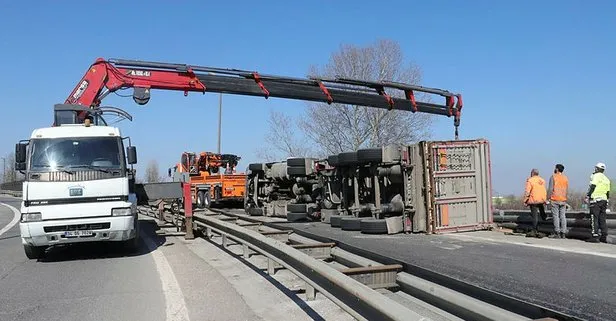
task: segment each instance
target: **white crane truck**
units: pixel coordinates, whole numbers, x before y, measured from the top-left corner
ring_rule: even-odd
[[[31,259],[43,258],[48,247],[60,244],[83,242],[114,241],[124,242],[131,251],[137,249],[139,237],[139,228],[134,187],[134,173],[132,166],[137,160],[135,147],[129,144],[125,153],[124,140],[118,127],[108,126],[101,116],[103,109],[89,109],[82,106],[56,105],[54,126],[34,129],[29,140],[18,142],[15,152],[16,168],[25,175],[21,208],[20,233],[26,256]],[[87,120],[78,121],[78,117],[85,117]]]

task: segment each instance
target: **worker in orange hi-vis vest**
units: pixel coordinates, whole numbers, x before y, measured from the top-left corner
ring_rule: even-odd
[[[533,226],[531,231],[527,233],[527,237],[535,237],[542,238],[544,235],[538,231],[539,213],[544,221],[547,219],[544,206],[547,201],[547,192],[544,179],[539,176],[539,171],[536,169],[532,169],[530,176],[526,181],[524,200],[524,204],[530,207],[530,209],[533,221]]]
[[[567,222],[566,217],[567,197],[569,184],[567,176],[563,175],[564,167],[562,164],[557,164],[554,169],[554,173],[550,178],[548,190],[548,202],[551,206],[551,210],[553,218],[554,233],[550,235],[550,238],[565,238],[567,231]]]

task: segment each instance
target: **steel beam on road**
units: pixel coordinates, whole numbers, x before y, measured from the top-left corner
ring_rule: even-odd
[[[321,243],[319,244],[298,244],[290,245],[294,248],[301,251],[306,254],[316,259],[320,259],[325,260],[333,258],[331,254],[332,247],[334,247],[336,243]]]
[[[374,289],[382,289],[397,288],[396,276],[402,269],[402,265],[396,264],[392,265],[385,265],[361,267],[349,268],[341,270],[342,273]]]

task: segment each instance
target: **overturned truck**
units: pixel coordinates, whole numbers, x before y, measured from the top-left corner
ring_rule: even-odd
[[[345,152],[323,158],[290,158],[279,162],[250,164],[247,169],[244,209],[249,215],[286,217],[288,221],[315,220],[343,229],[377,234],[406,232],[422,233],[436,233],[487,229],[493,226],[491,196],[490,155],[488,140],[479,140],[426,141],[411,145],[388,145],[381,148],[361,149],[355,152]]]

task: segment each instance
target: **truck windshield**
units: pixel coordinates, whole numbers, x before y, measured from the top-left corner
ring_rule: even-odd
[[[61,169],[79,170],[98,169],[121,169],[123,162],[123,154],[121,151],[121,143],[118,137],[77,137],[73,138],[64,138],[32,139],[31,144],[30,171],[45,171]]]

